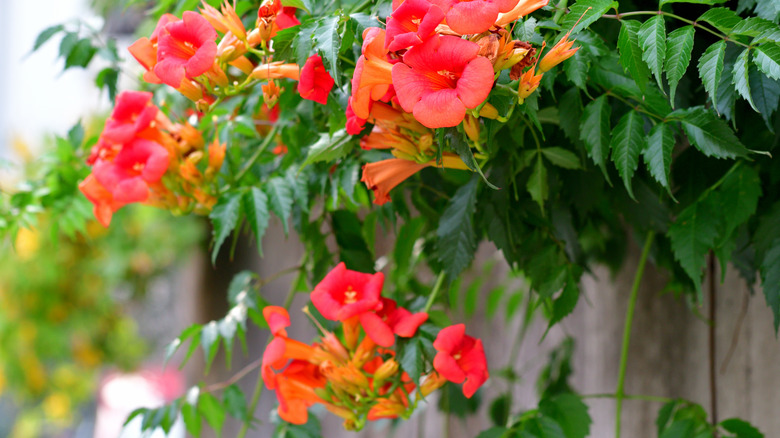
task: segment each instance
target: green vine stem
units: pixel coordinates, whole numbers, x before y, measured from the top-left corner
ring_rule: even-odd
[[[622,344],[617,387],[614,395],[616,400],[615,438],[620,438],[621,430],[621,420],[622,402],[625,397],[624,388],[628,354],[632,324],[634,314],[638,295],[638,291],[643,275],[646,263],[655,235],[654,231],[649,231],[647,235],[634,279],[630,295],[626,316]]]
[[[427,313],[429,312],[443,284],[446,275],[443,270],[439,275],[434,286],[429,295],[429,297],[425,307],[423,311]]]
[[[747,48],[751,46],[735,40],[727,35],[713,30],[704,26],[696,21],[687,19],[672,13],[661,11],[634,11],[620,14],[622,13],[613,14],[615,15],[606,14],[601,17],[620,20],[624,17],[642,15],[660,15],[669,17],[681,21],[710,33],[722,39]]]
[[[257,382],[255,386],[251,400],[247,412],[253,416],[256,409],[263,389],[264,383],[262,376],[262,367],[261,370],[257,377]],[[297,283],[293,281],[283,304],[284,309],[289,309],[295,296]],[[245,438],[252,420],[248,420],[243,423],[242,427],[236,437],[237,438]],[[272,340],[272,335],[269,334],[266,345]],[[303,260],[300,266],[304,266]]]

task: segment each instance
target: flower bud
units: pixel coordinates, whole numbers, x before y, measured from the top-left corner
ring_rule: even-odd
[[[399,365],[396,361],[392,359],[388,359],[376,370],[373,376],[375,389],[382,386],[383,382],[388,379],[395,374],[399,370]]]

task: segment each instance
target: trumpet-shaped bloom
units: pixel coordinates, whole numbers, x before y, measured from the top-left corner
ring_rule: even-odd
[[[433,362],[434,368],[439,374],[448,380],[458,384],[464,382],[463,393],[469,399],[489,377],[486,360],[482,343],[480,339],[476,339],[465,334],[465,324],[458,324],[442,329],[433,344],[437,352]]]
[[[220,11],[210,5],[204,0],[200,9],[202,15],[215,29],[224,34],[230,33],[239,39],[246,40],[246,29],[233,7],[226,1],[221,6]]]
[[[102,136],[106,140],[116,143],[125,143],[130,141],[141,131],[147,128],[154,119],[158,112],[158,108],[152,104],[152,93],[148,92],[130,91],[124,91],[117,96],[114,109],[110,117],[107,119]]]
[[[396,51],[421,44],[425,40],[435,34],[436,28],[444,19],[444,13],[441,8],[431,3],[427,0],[406,0],[387,18],[385,47],[391,51]]]
[[[307,408],[316,403],[324,402],[316,393],[314,389],[325,387],[326,382],[317,366],[302,360],[294,360],[277,378],[276,394],[280,405],[278,412],[280,417],[286,421],[295,424],[305,424],[308,419]]]
[[[385,99],[394,81],[392,73],[393,64],[388,61],[388,52],[385,48],[385,30],[378,28],[367,28],[363,33],[362,55],[358,58],[351,83],[352,87],[352,106],[354,114],[361,119],[368,119],[372,102]]]
[[[381,272],[374,274],[369,274],[348,270],[343,262],[329,272],[325,277],[314,289],[311,294],[311,301],[317,309],[326,319],[343,321],[366,312],[376,310],[380,305],[380,296],[385,276]]]
[[[524,99],[528,97],[537,89],[540,84],[543,74],[535,74],[535,69],[536,68],[532,67],[520,77],[518,92],[518,97],[521,104]]]
[[[157,61],[158,39],[164,28],[167,24],[179,20],[176,16],[166,13],[161,16],[154,31],[149,38],[143,37],[138,40],[128,47],[128,50],[131,54],[146,70],[143,77],[148,83],[161,83],[161,81],[153,71]]]
[[[93,214],[104,227],[109,227],[113,213],[127,203],[117,201],[114,197],[112,192],[103,187],[94,175],[90,174],[78,185],[79,189],[93,205]]]
[[[432,2],[440,7],[446,14],[446,21],[448,26],[454,31],[461,34],[476,34],[484,32],[490,29],[494,24],[500,13],[505,13],[511,11],[516,4],[518,0],[432,0]]]
[[[272,79],[288,78],[296,81],[300,79],[300,69],[297,64],[289,63],[283,63],[279,61],[261,65],[258,66],[253,70],[252,75],[254,78],[263,80]]]
[[[568,40],[570,33],[570,31],[542,58],[538,65],[538,70],[540,74],[543,74],[562,62],[571,57],[576,53],[579,47],[573,49],[571,48],[574,42],[573,40]]]
[[[365,332],[378,346],[389,347],[394,344],[394,335],[398,335],[402,337],[412,337],[420,326],[427,320],[428,314],[424,312],[413,314],[408,310],[402,307],[398,307],[396,302],[392,299],[382,298],[382,309],[375,313],[367,312],[360,315],[360,322]]]
[[[435,160],[424,163],[398,158],[394,158],[366,164],[362,167],[363,173],[361,180],[369,189],[374,191],[375,198],[373,203],[380,205],[390,201],[389,192],[399,184],[424,168],[431,166],[436,166]],[[445,153],[442,158],[442,167],[458,169],[468,169],[459,157],[449,153]]]
[[[360,134],[365,126],[367,120],[359,117],[355,114],[352,105],[352,97],[350,97],[348,101],[346,112],[346,130],[348,134],[352,135],[356,135]]]
[[[158,45],[158,61],[154,68],[155,74],[166,84],[175,88],[179,87],[183,78],[192,79],[207,72],[213,66],[217,52],[217,45],[215,41],[217,37],[217,33],[208,21],[196,12],[185,11],[182,20],[171,22],[165,26],[163,34],[159,36]]]
[[[266,306],[263,310],[263,314],[264,318],[268,324],[273,336],[288,337],[285,328],[291,326],[290,318],[287,309],[277,306]]]
[[[529,14],[547,5],[550,0],[514,0],[517,2],[511,10],[501,13],[495,23],[496,26],[503,26]]]
[[[425,126],[431,128],[450,127],[458,125],[465,117],[466,109],[477,108],[488,96],[493,84],[494,73],[492,64],[488,59],[478,56],[479,46],[475,43],[451,36],[434,36],[421,45],[409,49],[403,57],[403,63],[396,63],[392,69],[393,84],[400,104],[405,111],[413,113],[416,119]]]
[[[335,83],[333,79],[323,65],[322,58],[318,55],[312,55],[306,62],[301,70],[298,86],[298,91],[302,98],[317,102],[324,105],[327,104],[328,95]]]
[[[116,156],[113,161],[98,161],[93,168],[93,173],[102,186],[112,193],[115,200],[125,203],[142,202],[148,198],[149,192],[149,184],[158,182],[166,171],[169,164],[169,154],[167,149],[155,142],[141,138],[137,138],[125,144]]]

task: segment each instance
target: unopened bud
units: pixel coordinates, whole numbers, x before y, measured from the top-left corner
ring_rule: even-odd
[[[383,382],[388,379],[395,374],[396,374],[399,368],[399,364],[393,359],[389,359],[382,364],[375,372],[373,376],[375,389],[382,386]]]

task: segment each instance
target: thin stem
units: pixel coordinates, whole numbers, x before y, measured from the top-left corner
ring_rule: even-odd
[[[443,270],[439,275],[434,286],[429,295],[429,298],[423,311],[427,313],[429,312],[443,284],[446,275]]]
[[[350,13],[355,13],[360,12],[364,9],[372,4],[372,0],[364,0],[363,2],[357,5],[350,10]]]
[[[744,47],[751,47],[748,45],[732,39],[729,36],[713,30],[700,24],[696,21],[690,20],[672,13],[661,11],[634,11],[632,12],[613,14],[615,15],[606,14],[601,17],[620,20],[624,17],[642,15],[661,15],[676,19],[708,32],[722,39]]]
[[[708,255],[709,298],[710,303],[709,310],[709,318],[708,337],[709,353],[708,357],[709,367],[710,404],[711,412],[711,424],[716,425],[718,422],[717,397],[716,349],[716,313],[717,309],[715,256],[712,251]]]
[[[631,331],[633,318],[637,300],[639,287],[643,276],[645,266],[655,235],[654,231],[649,231],[647,235],[634,279],[630,295],[628,307],[626,315],[622,345],[617,386],[615,393],[616,405],[615,432],[615,438],[620,438],[621,428],[621,422],[622,402],[625,397],[624,388]]]
[[[609,96],[613,97],[622,102],[633,109],[637,111],[648,115],[649,116],[656,118],[662,121],[664,120],[664,117],[650,112],[642,108],[639,103],[633,104],[628,100],[619,95],[615,94],[610,89],[605,89],[605,94]]]
[[[253,416],[263,390],[264,382],[262,375],[262,367],[261,370],[257,377],[257,381],[253,393],[250,404],[247,411]],[[292,283],[283,304],[284,309],[289,309],[295,296],[296,284]],[[244,422],[240,431],[236,436],[236,438],[245,438],[252,420],[249,420]],[[269,334],[266,345],[272,340],[273,335]],[[262,359],[260,359],[260,363],[262,364]]]
[[[249,171],[256,161],[274,140],[278,130],[278,126],[273,126],[272,130],[268,134],[261,145],[257,149],[251,157],[247,161],[243,168],[239,172],[236,176],[234,180],[238,181]]]
[[[629,395],[623,394],[622,398],[626,400],[638,400],[663,403],[668,403],[674,401],[675,399],[666,397],[646,395]],[[599,394],[590,394],[579,396],[583,399],[606,398],[617,398],[617,394],[607,393],[601,393]]]

